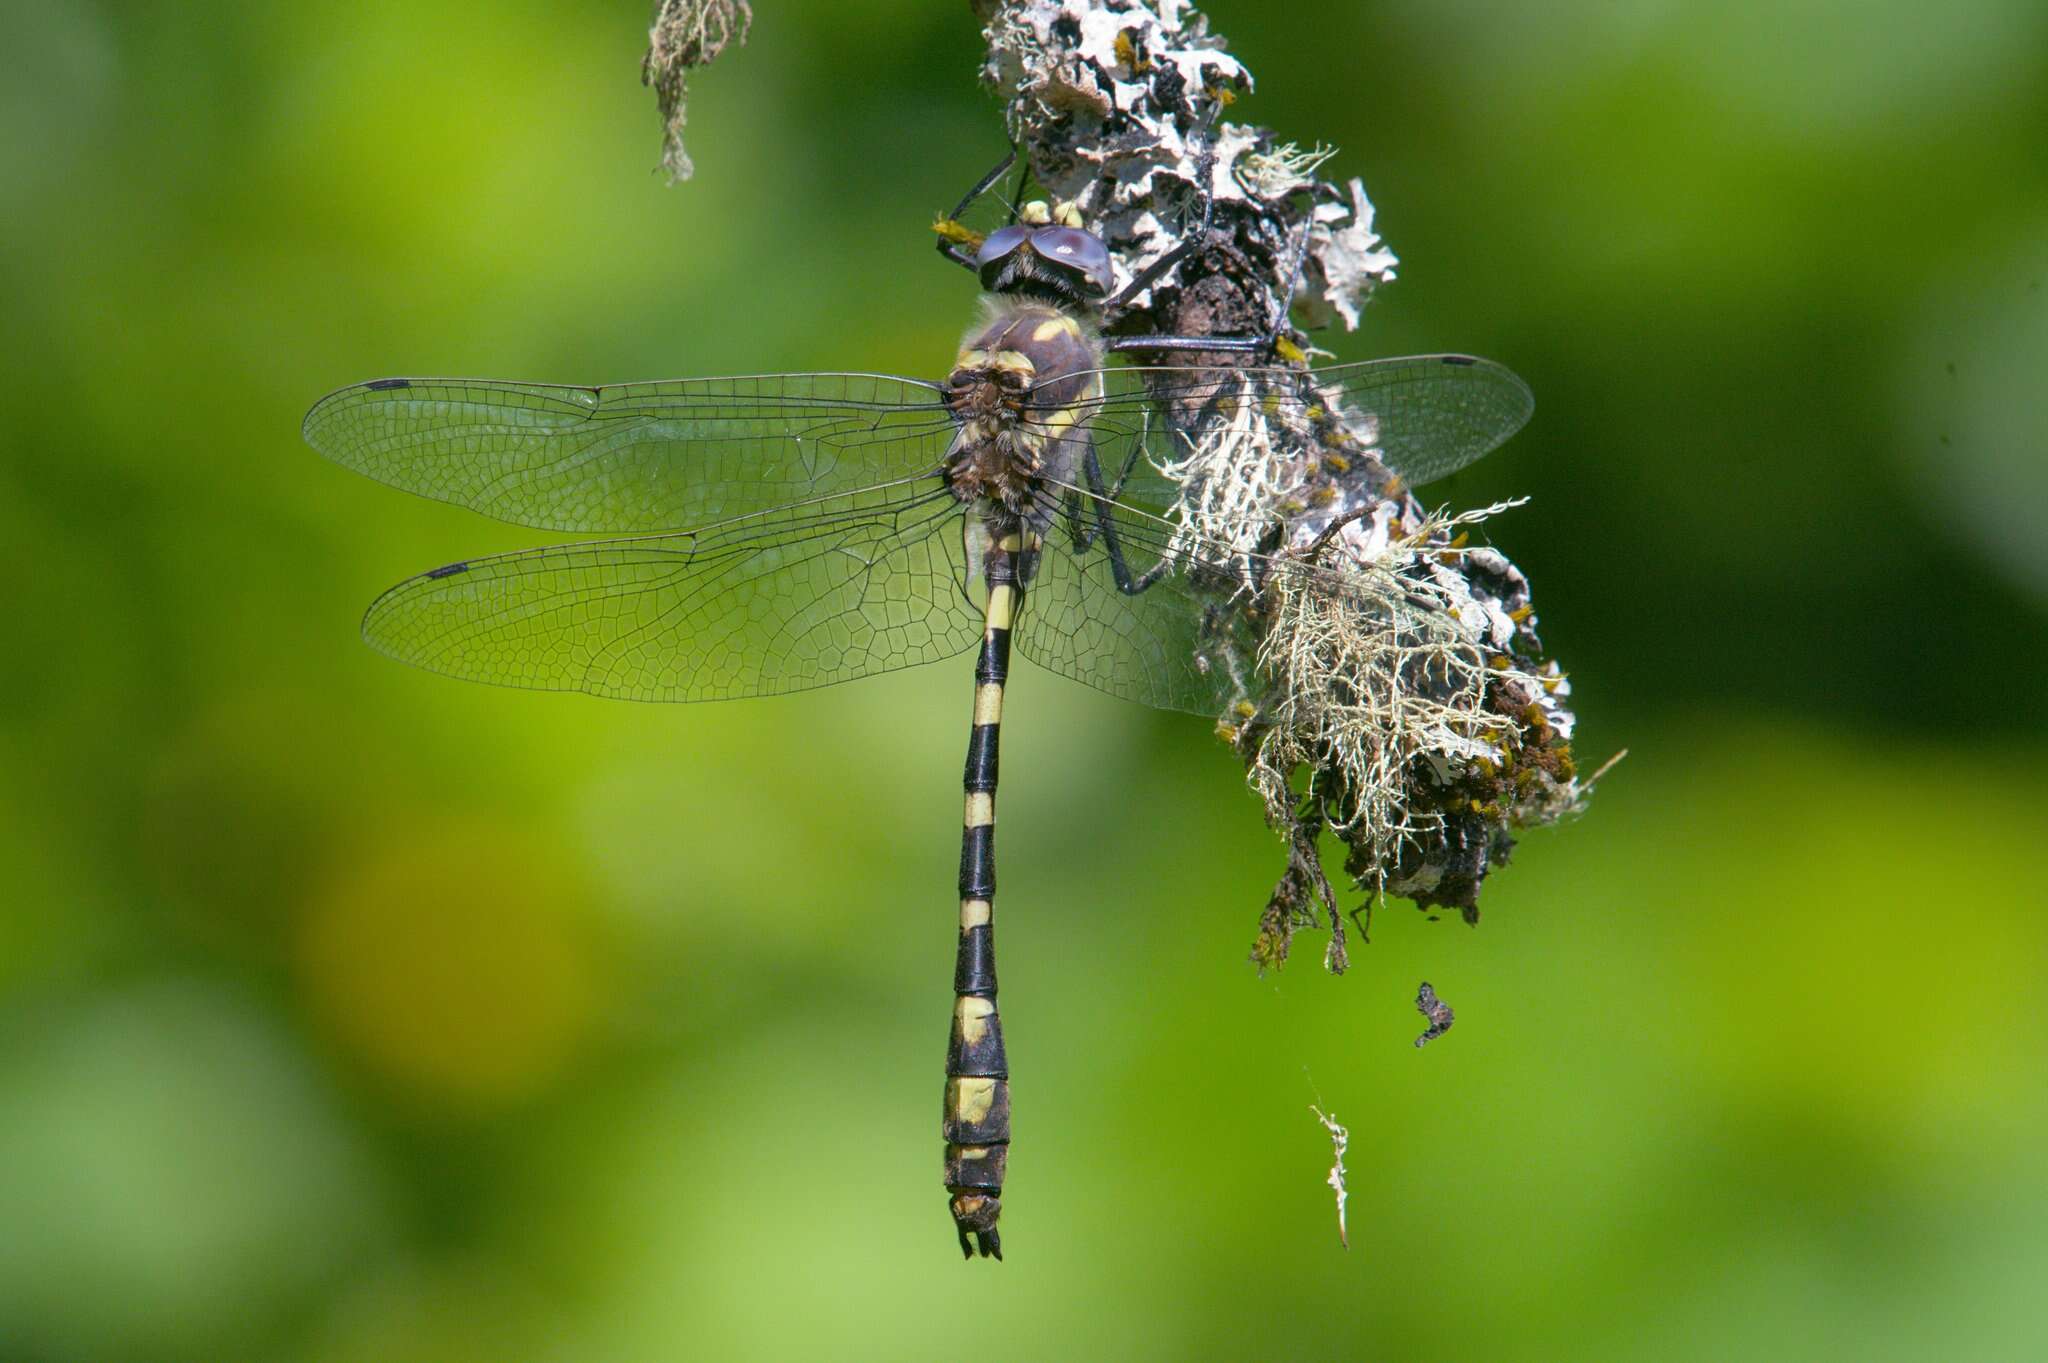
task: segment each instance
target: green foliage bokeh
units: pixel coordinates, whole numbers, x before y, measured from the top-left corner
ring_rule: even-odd
[[[2021,1359],[2045,1354],[2048,914],[2030,861],[2048,837],[2027,773],[2044,754],[2048,319],[2048,15],[2035,1],[1683,4],[1212,6],[1260,84],[1243,115],[1342,151],[1330,170],[1364,176],[1403,268],[1340,355],[1465,348],[1511,363],[1539,394],[1531,430],[1441,491],[1460,505],[1530,493],[1491,534],[1533,577],[1546,640],[1574,675],[1586,758],[1632,749],[1585,820],[1531,837],[1489,888],[1477,930],[1391,907],[1341,980],[1318,971],[1314,941],[1264,981],[1243,960],[1280,852],[1206,725],[1135,709],[1025,667],[1013,684],[1002,769],[1003,983],[1018,1106],[1004,1265],[958,1264],[937,1176],[965,662],[780,700],[663,709],[466,687],[388,664],[355,641],[361,605],[416,568],[542,538],[351,478],[297,443],[302,411],[330,387],[388,373],[476,374],[585,382],[824,366],[935,374],[969,316],[973,283],[930,251],[928,224],[1003,148],[965,4],[763,4],[751,42],[695,81],[689,185],[663,187],[638,4],[29,4],[0,59],[0,326],[11,360],[0,417],[0,1356],[51,1361],[879,1358]],[[1337,1248],[1316,1101],[1350,1126],[1350,1251]],[[1451,1035],[1416,1053],[1420,978],[1459,1010]]]

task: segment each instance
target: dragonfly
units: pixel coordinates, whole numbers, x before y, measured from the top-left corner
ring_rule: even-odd
[[[304,420],[303,437],[325,457],[394,487],[539,530],[597,537],[445,564],[402,581],[374,600],[361,623],[366,642],[398,660],[474,682],[647,701],[702,702],[798,691],[974,653],[958,886],[959,921],[942,1114],[943,1180],[962,1255],[1002,1257],[999,1222],[1011,1135],[1010,1071],[998,1007],[993,925],[998,748],[1012,648],[1043,668],[1143,705],[1215,717],[1257,698],[1256,595],[1281,577],[1335,591],[1342,575],[1285,553],[1253,554],[1194,535],[1173,516],[1175,485],[1159,471],[1253,384],[1269,420],[1306,429],[1340,407],[1371,419],[1379,463],[1413,487],[1453,472],[1500,445],[1529,418],[1529,391],[1507,368],[1465,355],[1419,356],[1326,367],[1110,364],[1110,352],[1144,348],[1145,338],[1099,339],[1093,325],[1113,285],[1112,256],[1071,205],[1031,204],[969,254],[988,299],[945,379],[816,372],[581,387],[497,380],[384,378],[344,388],[318,401]],[[1154,337],[1162,354],[1199,348]]]

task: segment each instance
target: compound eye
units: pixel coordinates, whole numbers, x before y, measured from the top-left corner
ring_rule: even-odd
[[[1031,242],[1033,251],[1046,260],[1064,267],[1086,280],[1096,292],[1106,295],[1110,290],[1113,280],[1110,258],[1106,245],[1092,233],[1079,228],[1051,227],[1038,230]]]
[[[996,262],[1011,254],[1025,242],[1033,229],[1020,225],[1010,225],[993,232],[985,239],[976,255],[976,265],[986,266]]]

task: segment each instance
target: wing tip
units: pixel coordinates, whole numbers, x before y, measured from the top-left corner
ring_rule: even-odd
[[[349,396],[365,393],[410,389],[418,380],[409,378],[381,378],[340,387],[324,395],[309,408],[301,424],[301,437],[304,442],[326,457],[335,458],[334,454],[321,443],[322,424],[326,415],[337,405]]]
[[[531,690],[562,690],[482,675],[465,667],[460,649],[437,649],[432,641],[405,637],[407,631],[391,631],[385,627],[394,616],[401,624],[413,615],[419,603],[413,594],[419,588],[431,586],[448,577],[467,572],[471,565],[465,561],[418,573],[390,587],[370,602],[359,623],[359,636],[370,649],[385,658],[433,675],[460,681],[473,682]]]
[[[1517,372],[1502,363],[1484,357],[1460,353],[1446,353],[1434,357],[1440,364],[1476,369],[1501,382],[1520,399],[1521,417],[1499,443],[1503,443],[1522,429],[1532,417],[1535,409],[1535,396],[1532,388]]]

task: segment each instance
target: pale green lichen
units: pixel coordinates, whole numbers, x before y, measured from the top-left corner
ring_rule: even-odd
[[[687,116],[687,79],[690,71],[712,63],[733,41],[745,44],[753,15],[747,0],[661,0],[649,33],[649,48],[643,60],[642,84],[654,88],[663,124],[663,147],[660,165],[672,183],[692,178],[695,168],[684,147],[682,135]]]
[[[1237,177],[1247,191],[1262,199],[1277,200],[1294,193],[1314,188],[1317,169],[1336,154],[1336,148],[1319,144],[1305,150],[1290,141],[1263,151],[1248,152],[1239,159]]]
[[[1317,820],[1377,865],[1394,866],[1402,845],[1441,828],[1443,816],[1412,797],[1416,765],[1424,762],[1448,772],[1462,764],[1498,759],[1502,742],[1516,722],[1489,705],[1489,692],[1509,676],[1537,682],[1511,665],[1504,669],[1461,615],[1460,593],[1426,569],[1461,551],[1443,547],[1455,532],[1519,503],[1509,502],[1453,515],[1437,513],[1398,537],[1339,536],[1316,575],[1277,574],[1268,591],[1268,624],[1257,663],[1274,687],[1263,713],[1266,724],[1250,754],[1250,781],[1277,827],[1298,817],[1293,775],[1306,764],[1322,774]]]
[[[1220,395],[1212,404],[1199,441],[1177,434],[1184,455],[1157,463],[1157,470],[1177,488],[1169,516],[1183,531],[1183,546],[1224,546],[1249,581],[1251,556],[1270,539],[1275,509],[1301,497],[1305,482],[1305,464],[1299,452],[1303,435],[1261,409],[1261,391],[1252,374],[1239,372],[1234,379],[1236,392]]]

